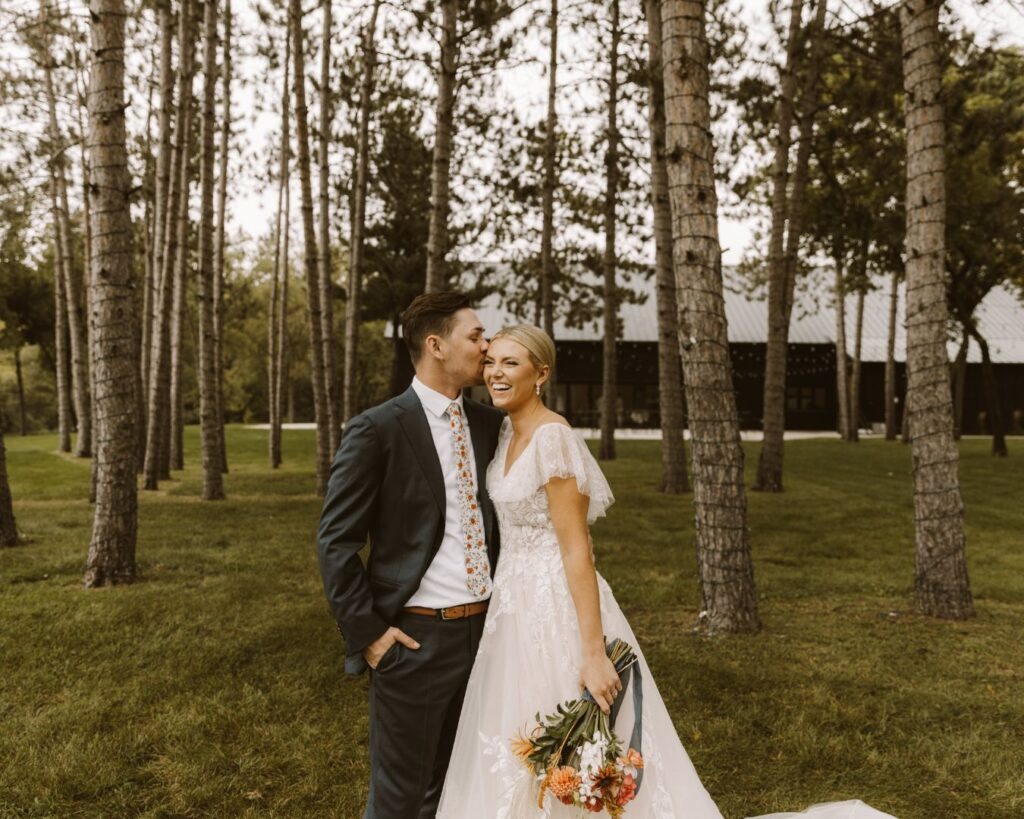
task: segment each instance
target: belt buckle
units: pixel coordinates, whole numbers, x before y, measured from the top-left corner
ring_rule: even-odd
[[[456,606],[444,608],[440,610],[441,620],[448,620],[459,619],[465,616],[465,611],[466,607],[464,604]],[[449,612],[453,613],[449,617]]]

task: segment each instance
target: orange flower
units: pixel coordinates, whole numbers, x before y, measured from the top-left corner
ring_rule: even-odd
[[[636,781],[633,776],[626,774],[619,788],[616,798],[616,803],[620,806],[624,806],[635,797],[637,788]]]
[[[511,749],[514,754],[523,761],[526,762],[528,758],[533,751],[533,743],[522,735],[522,733],[518,733],[511,739]]]
[[[564,802],[566,798],[570,798],[570,804],[572,795],[578,789],[581,780],[576,770],[569,766],[561,766],[551,770],[547,778],[547,784],[548,788],[554,796]]]
[[[630,748],[624,757],[620,758],[617,762],[624,767],[629,767],[637,769],[642,769],[644,766],[644,761],[642,755],[635,748]]]
[[[613,788],[619,782],[620,774],[618,770],[612,765],[607,765],[590,775],[592,789],[596,792],[604,793]]]

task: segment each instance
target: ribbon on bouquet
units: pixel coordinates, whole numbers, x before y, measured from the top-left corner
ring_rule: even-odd
[[[633,684],[632,689],[634,716],[634,723],[631,737],[626,749],[633,748],[642,755],[642,717],[643,705],[642,674],[636,654],[630,650],[628,656],[615,666],[623,686],[611,706],[609,719],[613,729],[632,679]],[[635,774],[637,793],[642,783],[644,768],[639,768]],[[591,702],[596,702],[590,691],[584,687],[582,698]],[[611,654],[615,641],[606,644],[608,653]]]
[[[632,677],[633,684],[632,689],[633,696],[634,722],[632,733],[627,749],[634,748],[642,755],[642,707],[643,703],[642,680],[642,672],[635,654],[632,661],[619,674],[622,681],[622,687],[611,707],[610,719],[613,728],[620,708],[623,702]],[[636,774],[636,787],[638,793],[642,783],[644,768],[639,768]]]

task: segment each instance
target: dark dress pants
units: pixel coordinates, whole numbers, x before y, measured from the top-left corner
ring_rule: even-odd
[[[487,615],[481,614],[456,620],[444,620],[404,612],[397,626],[421,644],[418,651],[397,643],[384,654],[376,670],[371,670],[369,702],[371,781],[364,819],[434,819],[448,766],[467,683]]]

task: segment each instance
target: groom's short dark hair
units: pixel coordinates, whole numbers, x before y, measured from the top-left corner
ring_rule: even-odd
[[[414,365],[418,362],[423,352],[423,345],[428,335],[449,336],[453,328],[455,313],[471,307],[471,301],[467,295],[457,290],[421,294],[415,298],[401,315],[403,337]]]

